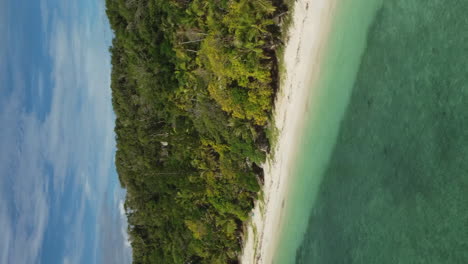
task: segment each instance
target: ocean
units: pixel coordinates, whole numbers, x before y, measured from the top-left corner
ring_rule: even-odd
[[[314,87],[314,97],[310,99],[305,131],[302,137],[288,196],[285,203],[284,218],[275,260],[276,264],[301,263],[333,264],[338,263],[468,263],[468,15],[468,1],[415,0],[353,1],[339,1],[327,52],[322,65],[320,82]]]

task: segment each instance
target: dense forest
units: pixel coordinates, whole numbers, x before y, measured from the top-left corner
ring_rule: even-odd
[[[280,41],[278,19],[287,9],[281,0],[106,0],[107,12],[115,36],[112,47],[112,82],[113,106],[117,117],[115,130],[117,139],[116,165],[121,185],[127,190],[126,208],[134,263],[236,263],[241,249],[243,224],[258,197],[263,178],[261,166],[269,150],[270,119],[278,75],[276,55]]]

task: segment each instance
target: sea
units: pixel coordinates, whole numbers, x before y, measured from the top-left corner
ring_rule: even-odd
[[[314,96],[310,99],[305,124],[285,206],[274,263],[349,264],[353,263],[378,264],[406,264],[429,263],[468,264],[468,0],[339,0],[322,65],[319,83],[310,84]]]

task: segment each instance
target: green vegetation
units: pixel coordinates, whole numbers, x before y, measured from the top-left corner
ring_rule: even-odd
[[[116,125],[117,147],[116,164],[121,184],[127,191],[126,207],[134,263],[236,263],[241,244],[242,223],[246,220],[260,189],[263,176],[260,166],[270,147],[265,131],[269,123],[277,80],[276,50],[279,44],[279,28],[273,21],[286,10],[281,0],[107,0],[107,13],[115,35],[112,48],[112,81],[113,105],[117,116]]]

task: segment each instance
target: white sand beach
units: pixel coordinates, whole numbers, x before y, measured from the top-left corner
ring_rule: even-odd
[[[296,0],[294,9],[293,22],[289,30],[289,36],[286,44],[283,61],[286,71],[281,77],[282,81],[276,101],[274,113],[275,123],[278,129],[279,134],[274,152],[275,156],[269,158],[264,166],[265,176],[265,183],[263,187],[264,199],[256,203],[247,231],[243,252],[240,258],[241,263],[248,264],[272,263],[277,246],[283,218],[284,205],[292,175],[294,162],[298,147],[298,140],[301,136],[304,121],[310,100],[314,95],[314,85],[317,81],[320,74],[320,63],[323,56],[331,27],[336,6],[336,0]]]

